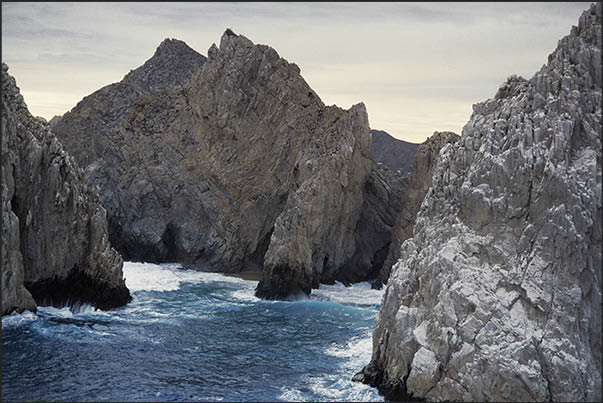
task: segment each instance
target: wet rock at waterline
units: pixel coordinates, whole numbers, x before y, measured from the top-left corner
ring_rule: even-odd
[[[105,309],[125,304],[131,299],[122,277],[122,259],[108,241],[106,216],[97,195],[87,184],[81,170],[65,151],[46,123],[30,114],[13,77],[8,72],[8,66],[2,63],[2,316],[13,311],[36,310],[36,302],[63,303],[68,300],[81,300]]]
[[[492,401],[598,401],[601,397],[601,295],[602,283],[601,244],[601,2],[583,13],[576,28],[560,41],[545,65],[529,81],[512,75],[492,99],[476,104],[469,123],[464,127],[461,140],[442,148],[432,182],[416,220],[414,236],[402,244],[401,259],[393,266],[374,334],[372,363],[368,368],[385,386],[395,387],[411,396],[433,400]]]

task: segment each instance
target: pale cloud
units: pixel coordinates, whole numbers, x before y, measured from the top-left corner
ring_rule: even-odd
[[[85,96],[107,84],[121,80],[129,70],[137,67],[152,55],[157,45],[166,37],[179,38],[204,55],[212,43],[217,42],[227,26],[255,42],[272,46],[283,57],[299,66],[304,77],[325,103],[348,107],[361,101],[367,105],[371,126],[408,141],[420,142],[437,130],[452,130],[459,133],[471,114],[471,105],[493,96],[499,84],[514,72],[529,78],[543,65],[559,40],[567,33],[590,3],[224,3],[18,3],[2,2],[2,60],[8,64],[33,114],[48,118],[66,112]]]

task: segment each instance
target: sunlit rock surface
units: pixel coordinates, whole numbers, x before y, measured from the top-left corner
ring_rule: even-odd
[[[372,363],[357,378],[379,386],[391,396],[411,396],[433,400],[492,401],[597,401],[601,400],[601,74],[601,2],[584,12],[575,28],[561,40],[545,66],[529,80],[513,76],[498,90],[495,98],[475,105],[473,114],[463,130],[461,141],[442,148],[431,186],[417,216],[414,236],[403,244],[399,262],[393,267],[374,334]]]
[[[434,134],[421,144],[414,155],[412,173],[407,186],[400,201],[400,210],[391,233],[391,242],[376,281],[372,284],[374,288],[380,288],[387,283],[392,267],[400,257],[400,249],[403,242],[412,236],[416,217],[422,202],[431,184],[432,178],[439,156],[440,149],[447,144],[456,142],[460,137],[452,132],[434,132]]]

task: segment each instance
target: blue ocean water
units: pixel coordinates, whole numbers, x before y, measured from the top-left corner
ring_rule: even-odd
[[[371,336],[383,291],[372,290],[367,282],[345,288],[342,284],[322,286],[309,299],[291,302],[261,301],[253,295],[257,282],[217,274],[183,270],[177,265],[159,265],[125,262],[124,275],[134,300],[127,306],[110,311],[97,311],[86,305],[69,308],[40,307],[37,313],[14,314],[2,319],[2,401],[11,401],[367,401],[383,401],[376,389],[351,381],[351,377],[371,360]]]

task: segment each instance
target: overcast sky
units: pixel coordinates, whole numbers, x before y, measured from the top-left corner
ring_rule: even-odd
[[[560,38],[568,34],[590,2],[555,3],[100,3],[2,3],[2,60],[7,63],[32,113],[49,119],[66,112],[85,96],[106,85],[121,80],[124,75],[150,58],[161,41],[167,37],[180,39],[205,56],[212,43],[217,43],[227,26],[256,43],[271,45],[283,57],[299,66],[303,76],[325,103],[347,108],[361,101],[367,106],[371,128],[387,131],[395,137],[412,142],[421,142],[435,131],[451,130],[459,133],[470,117],[472,104],[493,97],[499,85],[513,72],[529,78],[544,64]]]

